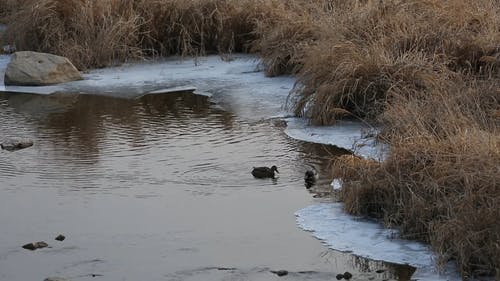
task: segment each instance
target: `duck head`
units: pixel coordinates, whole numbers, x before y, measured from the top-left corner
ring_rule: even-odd
[[[276,166],[274,164],[271,168],[271,171],[274,172],[274,171],[278,173],[279,173],[279,172]]]

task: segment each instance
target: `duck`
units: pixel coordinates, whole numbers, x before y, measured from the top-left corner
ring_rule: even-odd
[[[316,183],[318,176],[316,170],[307,170],[305,173],[304,179],[306,188],[310,188],[311,187]]]
[[[267,167],[254,167],[251,173],[256,178],[275,178],[275,172],[278,173],[280,173],[279,172],[276,166],[273,165],[271,168]]]

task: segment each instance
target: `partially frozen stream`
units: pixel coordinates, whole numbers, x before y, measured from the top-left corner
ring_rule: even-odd
[[[288,118],[282,107],[294,82],[292,77],[266,78],[258,69],[255,57],[242,56],[225,63],[218,57],[199,58],[195,64],[192,60],[172,60],[91,71],[85,75],[87,80],[50,87],[6,87],[3,91],[39,93],[35,94],[0,94],[0,137],[21,136],[34,138],[35,146],[16,152],[0,151],[0,280],[42,280],[46,277],[57,276],[80,280],[279,280],[270,270],[288,269],[286,280],[333,280],[338,273],[349,271],[359,280],[409,280],[413,269],[400,263],[416,266],[418,280],[455,280],[455,275],[436,276],[433,272],[432,253],[422,244],[392,239],[377,223],[348,216],[342,213],[340,204],[331,201],[327,195],[331,191],[326,173],[330,156],[346,152],[321,143],[333,144],[358,151],[351,142],[357,142],[365,126],[356,122],[329,129],[312,127],[300,119]],[[249,173],[253,166],[278,165],[280,176],[277,180],[256,180]],[[322,176],[317,186],[308,191],[303,184],[304,170],[315,167]],[[170,87],[197,87],[197,94],[143,94]],[[32,252],[22,249],[20,245],[45,239],[52,247]],[[363,144],[361,154],[375,158],[383,153]],[[8,56],[0,56],[0,76],[8,60]],[[60,232],[68,237],[63,243],[52,240]],[[356,254],[343,253],[328,247]],[[322,240],[326,247],[312,236]]]

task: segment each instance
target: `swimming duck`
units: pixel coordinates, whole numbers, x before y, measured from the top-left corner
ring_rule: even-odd
[[[279,173],[279,172],[276,166],[273,165],[271,168],[267,167],[254,167],[251,173],[256,178],[275,178],[275,172]]]
[[[304,179],[306,188],[310,188],[311,187],[316,183],[318,176],[316,170],[307,170],[305,173]]]

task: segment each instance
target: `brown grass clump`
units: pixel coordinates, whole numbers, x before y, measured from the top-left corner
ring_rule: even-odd
[[[463,0],[442,0],[412,1],[387,0],[385,1],[336,1],[344,4],[334,9],[331,16],[322,21],[319,32],[321,36],[315,45],[308,49],[299,63],[304,66],[298,75],[299,83],[295,90],[294,100],[291,104],[296,114],[310,117],[318,124],[330,124],[336,120],[333,108],[341,107],[359,116],[373,117],[381,113],[392,96],[422,94],[431,91],[445,79],[457,72],[469,72],[475,75],[490,75],[498,72],[498,62],[492,62],[491,58],[497,58],[500,53],[500,33],[498,29],[500,22],[500,9],[496,0],[467,1]]]
[[[12,11],[11,9],[14,7],[14,0],[0,0],[0,24],[4,24],[6,21],[6,17],[13,12]]]
[[[67,1],[55,0],[45,0],[39,1],[27,0],[8,18],[8,22],[16,22],[9,25],[6,36],[8,41],[16,45],[18,50],[32,50],[52,53],[68,57],[78,68],[95,67],[101,67],[126,58],[138,57],[142,54],[137,46],[140,39],[139,30],[140,17],[131,8],[126,1],[114,0],[96,1],[74,0]]]
[[[441,255],[441,261],[456,260],[464,276],[475,274],[495,274],[500,268],[499,260],[500,222],[500,187],[498,183],[500,168],[500,119],[487,114],[493,109],[499,109],[499,97],[496,90],[500,83],[494,84],[476,81],[462,84],[446,91],[433,93],[422,99],[399,97],[385,111],[383,118],[386,130],[384,136],[392,147],[386,161],[378,164],[341,158],[335,163],[335,173],[345,184],[342,194],[348,212],[355,214],[376,216],[383,219],[388,225],[399,226],[406,237],[430,242]]]
[[[144,56],[191,55],[201,55],[209,53],[226,53],[246,51],[250,48],[249,44],[255,37],[253,32],[258,21],[273,18],[280,10],[275,8],[275,1],[251,0],[240,1],[232,0],[137,0],[133,1],[121,0],[72,0],[68,1],[56,0],[26,0],[16,4],[17,9],[12,9],[7,21],[12,23],[7,32],[7,39],[15,45],[18,50],[32,50],[52,53],[68,57],[79,68],[100,67]]]
[[[334,175],[342,179],[344,186],[341,196],[348,212],[359,215],[369,215],[383,219],[386,224],[399,227],[406,237],[430,242],[433,247],[441,256],[441,262],[456,260],[464,277],[484,274],[500,276],[500,187],[499,183],[500,161],[500,74],[499,70],[500,44],[500,4],[494,0],[468,1],[456,0],[428,1],[354,1],[350,7],[339,9],[334,19],[318,42],[305,55],[292,105],[297,114],[309,116],[317,123],[325,124],[334,122],[338,117],[335,109],[341,107],[357,115],[377,118],[385,129],[380,137],[390,145],[390,153],[385,161],[377,164],[346,157],[337,159],[334,166]]]
[[[245,0],[241,1],[231,0],[196,0],[182,1],[178,0],[162,1],[142,1],[138,9],[145,19],[142,28],[145,34],[143,45],[145,49],[153,50],[161,55],[179,54],[184,55],[203,55],[209,53],[220,53],[245,52],[249,50],[249,44],[254,38],[253,32],[258,21],[276,17],[278,11],[275,7],[275,1],[253,1]]]
[[[295,74],[301,70],[302,65],[301,61],[305,55],[306,52],[321,36],[318,31],[321,24],[321,20],[328,16],[327,1],[317,1],[313,3],[302,0],[286,1],[276,8],[282,11],[278,16],[257,22],[255,33],[257,38],[253,43],[253,51],[258,52],[261,58],[261,61],[268,76],[276,76],[286,74]]]

